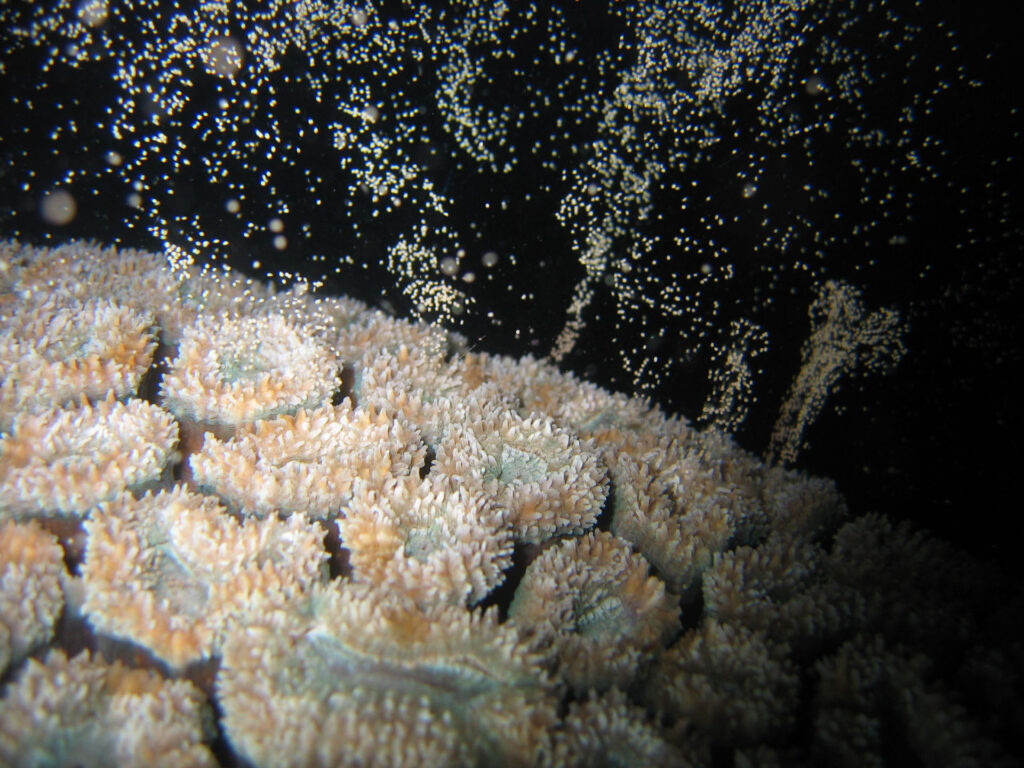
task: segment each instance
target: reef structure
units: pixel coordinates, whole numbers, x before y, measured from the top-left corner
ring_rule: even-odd
[[[471,765],[545,766],[578,765],[884,765],[891,754],[911,755],[925,765],[1013,766],[1022,751],[1012,737],[1020,723],[1019,593],[954,548],[877,515],[854,516],[831,482],[762,462],[713,429],[702,432],[640,398],[607,392],[546,362],[467,352],[461,338],[440,328],[396,320],[353,301],[170,267],[160,256],[73,243],[51,250],[4,242],[0,336],[20,333],[44,286],[64,316],[127,318],[127,341],[89,355],[95,370],[119,370],[123,356],[152,361],[105,386],[72,374],[58,398],[8,397],[0,435],[0,762],[16,766],[71,759],[83,765]],[[79,346],[50,338],[46,377],[82,370]],[[19,392],[34,359],[0,370],[0,392]],[[100,263],[106,268],[54,282],[53,264]],[[925,735],[942,729],[941,750]]]

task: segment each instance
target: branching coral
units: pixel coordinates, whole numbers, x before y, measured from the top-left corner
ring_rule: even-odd
[[[454,335],[440,327],[414,323],[391,317],[379,311],[370,311],[363,314],[339,330],[334,345],[340,360],[345,364],[361,368],[369,364],[383,351],[393,354],[398,353],[402,347],[421,350],[428,359],[443,360],[457,340]]]
[[[470,359],[463,355],[450,360],[439,354],[429,354],[419,350],[411,350],[403,345],[394,353],[387,351],[367,360],[357,373],[354,391],[361,403],[399,416],[415,426],[429,445],[436,448],[448,425],[469,423],[496,416],[519,405],[514,397],[500,390],[493,384],[480,378],[473,369],[480,356]]]
[[[831,534],[847,514],[846,503],[836,488],[834,482],[825,478],[810,477],[794,471],[775,466],[765,470],[761,490],[761,495],[766,521],[766,527],[789,536],[809,537],[813,539],[821,539]]]
[[[444,397],[459,395],[464,384],[457,374],[457,365],[448,361],[442,348],[432,353],[419,348],[411,348],[403,344],[393,352],[386,349],[371,358],[367,358],[359,368],[353,388],[354,394],[362,401],[377,403],[387,385],[397,386],[408,391],[413,391],[429,401]]]
[[[608,392],[580,379],[574,374],[560,369],[548,360],[527,355],[517,359],[497,356],[486,362],[489,374],[504,390],[513,392],[521,399],[525,412],[547,413],[557,417],[559,422],[576,429],[593,429],[609,422],[639,424],[649,406],[639,400],[632,400],[624,395]]]

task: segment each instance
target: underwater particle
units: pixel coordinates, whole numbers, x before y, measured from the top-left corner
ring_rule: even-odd
[[[56,6],[28,14],[0,38],[4,61],[16,61],[36,49],[45,58],[41,73],[17,85],[11,121],[24,126],[35,115],[60,149],[122,139],[123,164],[98,171],[76,154],[58,151],[43,159],[12,138],[11,186],[34,182],[37,170],[58,168],[82,191],[99,195],[109,175],[133,190],[139,209],[128,221],[171,250],[237,252],[285,196],[312,209],[307,233],[288,236],[355,254],[371,228],[378,230],[390,283],[416,306],[456,316],[455,305],[471,311],[475,294],[459,295],[438,267],[441,255],[466,250],[470,241],[505,250],[493,231],[506,225],[507,200],[472,200],[479,188],[528,189],[524,218],[538,234],[562,239],[583,278],[560,312],[569,346],[598,315],[614,316],[613,350],[637,386],[665,383],[672,356],[628,344],[628,329],[660,332],[694,350],[705,349],[719,314],[714,289],[734,267],[755,289],[741,296],[745,311],[759,306],[766,275],[804,261],[810,250],[848,255],[891,217],[915,218],[915,190],[952,168],[907,160],[945,154],[940,130],[905,114],[929,115],[951,88],[943,71],[877,88],[888,72],[877,67],[864,24],[896,41],[894,71],[918,72],[927,31],[882,2],[862,11],[837,2],[743,3],[728,15],[708,0],[666,0],[650,7],[614,4],[588,15],[557,6],[472,5],[455,15],[428,3],[411,3],[401,17],[314,0],[294,6],[277,2],[238,18],[216,3],[201,3],[172,14],[156,6],[138,10],[139,25],[106,24],[115,11],[101,0],[77,3],[74,24]],[[783,204],[765,207],[773,178],[769,158],[785,156],[790,178],[822,178],[823,163],[870,147],[870,158],[844,167],[822,192],[851,190],[844,216],[796,183]],[[75,121],[86,105],[61,102],[62,84],[114,71],[116,87],[92,90],[105,114],[103,121]],[[702,188],[728,162],[729,175],[758,189],[734,216]],[[233,216],[229,228],[189,190],[206,186],[245,202],[246,216]],[[760,229],[749,271],[727,246],[749,229]],[[334,266],[342,275],[383,266],[345,254]],[[954,53],[957,38],[944,32],[940,55]],[[669,260],[691,264],[678,273],[662,267]],[[464,201],[455,191],[464,181],[474,184]],[[527,270],[511,270],[519,283],[532,279]],[[967,69],[959,69],[952,82],[967,84]],[[470,216],[482,201],[492,215]]]
[[[745,319],[730,323],[727,341],[712,345],[711,371],[709,375],[711,390],[706,397],[697,421],[703,426],[712,426],[725,434],[735,434],[746,418],[756,398],[754,394],[755,373],[751,363],[767,351],[769,338],[768,333],[761,327]],[[744,189],[744,195],[748,197],[747,190],[748,185]]]
[[[244,43],[230,36],[221,36],[212,40],[202,54],[205,68],[208,73],[223,78],[231,79],[237,75],[244,65]]]
[[[795,462],[803,446],[805,435],[843,379],[853,374],[887,373],[901,360],[906,351],[903,339],[905,329],[900,313],[890,308],[882,308],[868,314],[861,299],[861,290],[852,284],[836,280],[829,280],[818,286],[816,297],[808,309],[812,331],[801,350],[801,366],[780,409],[766,456],[767,464]]]
[[[109,6],[107,0],[81,0],[76,5],[78,17],[86,27],[97,28],[104,26],[109,16]]]
[[[77,202],[74,196],[66,190],[58,189],[47,192],[42,198],[39,205],[39,214],[45,223],[55,226],[65,226],[73,221],[77,214]]]

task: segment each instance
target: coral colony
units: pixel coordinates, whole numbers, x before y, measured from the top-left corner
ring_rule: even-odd
[[[467,351],[458,333],[390,317],[348,299],[285,290],[193,267],[171,271],[160,255],[76,243],[49,250],[5,243],[0,454],[3,664],[9,671],[0,709],[0,755],[6,765],[101,764],[113,753],[122,764],[385,765],[709,765],[722,749],[751,764],[882,763],[889,731],[930,764],[1010,764],[987,722],[965,709],[941,666],[954,651],[973,684],[987,683],[1009,647],[977,621],[996,594],[993,574],[945,545],[877,515],[853,517],[831,482],[761,462],[714,429],[702,431],[638,398],[608,392],[531,356],[517,359]]]
[[[948,82],[898,89],[875,70],[861,23],[892,44],[908,77],[923,70],[914,53],[926,30],[885,3],[733,2],[610,3],[598,12],[525,3],[178,3],[57,0],[0,7],[0,82],[10,89],[2,147],[20,202],[4,200],[0,246],[0,766],[251,766],[1014,766],[1019,758],[1020,595],[996,571],[917,527],[851,506],[831,481],[793,468],[828,400],[852,377],[887,373],[909,357],[904,309],[865,296],[875,257],[860,254],[864,238],[901,243],[893,222],[917,209],[913,182],[941,177],[939,141],[911,118],[932,111]],[[788,294],[790,275],[803,280],[804,341],[763,459],[733,439],[757,399],[758,362],[778,337],[767,318]],[[497,353],[464,332],[477,321],[533,339],[557,250],[570,262],[556,330],[530,355]],[[690,358],[709,362],[707,397],[692,421],[649,398]],[[525,217],[550,243],[550,257],[486,249],[485,215]],[[595,324],[607,333],[626,395],[567,370]],[[253,278],[228,264],[262,244],[281,257],[309,255],[302,273]],[[33,233],[74,231],[114,186],[122,193],[105,242]],[[832,150],[854,157],[832,189],[815,164]],[[378,284],[377,296],[345,296],[347,281]],[[27,149],[42,124],[48,151]],[[757,229],[756,242],[730,238],[744,226]],[[152,247],[131,247],[126,232],[142,233]],[[15,62],[35,74],[24,82],[11,76]],[[886,85],[884,109],[867,93]],[[471,176],[495,183],[472,191]]]

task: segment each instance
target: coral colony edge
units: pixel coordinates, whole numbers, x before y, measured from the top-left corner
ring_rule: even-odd
[[[1014,622],[1020,599],[986,566],[905,523],[850,511],[832,482],[763,462],[716,429],[701,430],[641,399],[607,391],[542,360],[469,351],[458,333],[388,315],[344,296],[318,295],[301,282],[284,292],[229,271],[170,263],[163,255],[80,243],[39,249],[9,241],[0,244],[0,555],[0,765],[579,765],[886,765],[896,758],[924,765],[1014,765],[1009,737],[1019,715],[1007,669],[1018,651]]]

